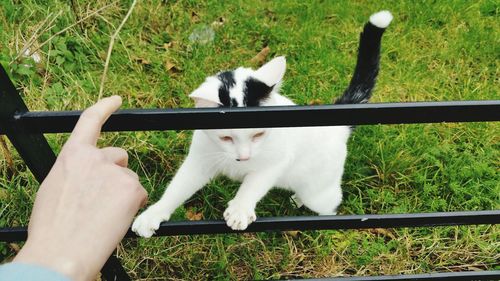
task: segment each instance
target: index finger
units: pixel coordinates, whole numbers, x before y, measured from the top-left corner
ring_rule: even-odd
[[[84,111],[83,112],[73,130],[69,140],[73,142],[85,143],[87,144],[96,145],[102,126],[113,112],[114,112],[121,106],[121,97],[117,96],[112,96],[100,100],[95,104]]]

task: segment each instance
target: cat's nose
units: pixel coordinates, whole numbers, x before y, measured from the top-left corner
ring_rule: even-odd
[[[242,156],[244,157],[240,157],[235,160],[237,161],[245,161],[249,160],[250,157],[248,156]]]

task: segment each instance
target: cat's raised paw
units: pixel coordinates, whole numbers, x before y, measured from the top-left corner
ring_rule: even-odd
[[[161,222],[169,220],[169,216],[163,216],[154,210],[148,209],[145,211],[135,219],[132,225],[132,230],[138,235],[142,237],[149,238],[154,234],[159,227]]]
[[[250,224],[256,220],[256,216],[254,208],[246,206],[243,204],[239,204],[238,202],[230,201],[227,208],[224,213],[224,218],[227,224],[231,229],[236,230],[245,230],[248,226]]]

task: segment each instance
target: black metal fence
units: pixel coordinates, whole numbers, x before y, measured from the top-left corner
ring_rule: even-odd
[[[103,131],[131,131],[230,128],[283,127],[350,125],[395,124],[459,122],[500,121],[500,100],[488,100],[484,101],[464,101],[372,104],[240,108],[223,109],[219,108],[203,109],[142,109],[122,110],[113,114],[103,127]],[[500,224],[500,210],[484,211],[367,215],[321,216],[259,218],[244,231],[234,231],[227,227],[224,221],[187,221],[162,223],[155,236],[211,234],[274,231],[302,230],[385,228],[462,225]],[[22,99],[4,69],[0,65],[0,133],[7,136],[36,178],[40,183],[45,177],[55,161],[56,157],[42,133],[56,133],[71,132],[82,111],[29,112]],[[414,275],[333,278],[325,280],[500,280],[500,271],[480,271],[474,272],[434,273]],[[131,280],[117,258],[113,254],[100,272],[106,280]],[[27,240],[27,227],[0,228],[0,241],[7,242]],[[129,230],[125,238],[137,238],[135,234]]]

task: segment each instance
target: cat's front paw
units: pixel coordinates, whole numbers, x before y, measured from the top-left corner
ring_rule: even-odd
[[[166,221],[170,218],[170,214],[164,214],[152,208],[148,208],[148,209],[138,216],[134,221],[132,225],[132,230],[138,235],[142,237],[148,238],[152,236],[156,231],[158,229],[161,222]]]
[[[245,204],[241,204],[241,202],[237,202],[233,200],[229,202],[228,207],[224,213],[224,218],[227,224],[231,229],[236,230],[245,230],[248,226],[250,224],[256,220],[256,215],[253,207],[251,207]]]

